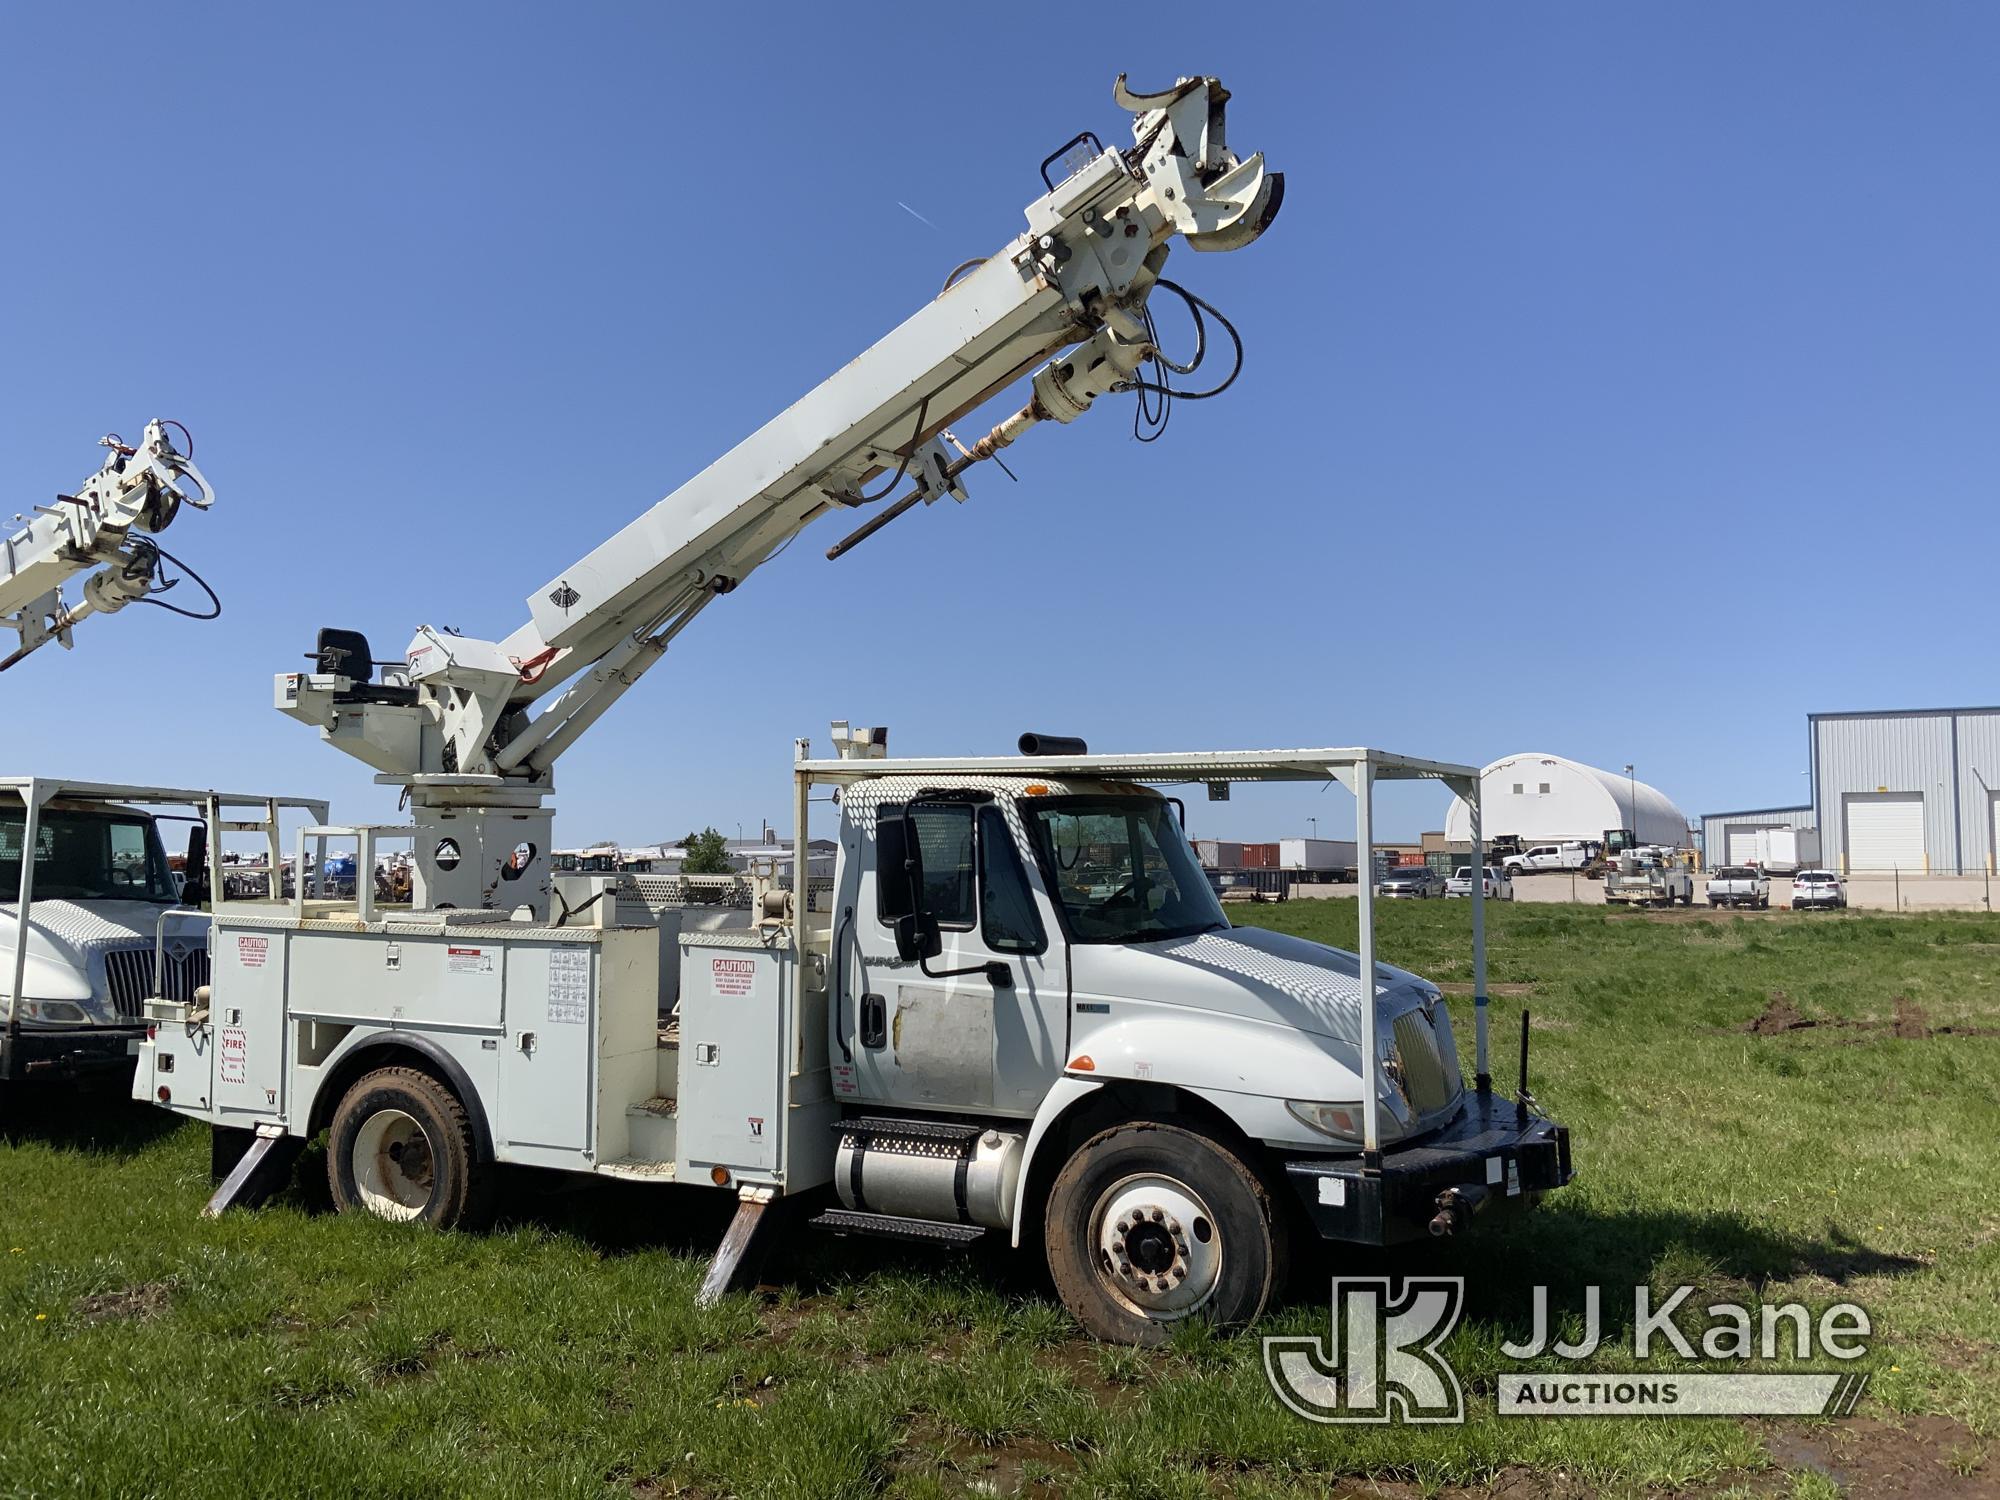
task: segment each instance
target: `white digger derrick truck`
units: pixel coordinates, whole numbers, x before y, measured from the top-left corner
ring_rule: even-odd
[[[0,540],[0,624],[16,633],[17,648],[0,659],[2,672],[52,640],[70,649],[74,626],[91,615],[114,613],[135,602],[151,603],[194,618],[213,618],[220,606],[206,584],[152,539],[174,522],[183,504],[206,511],[213,503],[213,491],[191,458],[192,441],[181,427],[186,453],[177,448],[166,430],[181,424],[156,419],[148,423],[138,444],[128,444],[113,433],[99,440],[110,453],[104,465],[73,495],[56,495],[54,505],[34,507],[33,519],[16,515],[23,528]],[[161,597],[181,581],[166,574],[167,564],[183,568],[209,596],[206,607],[190,610]],[[91,573],[82,586],[82,599],[73,607],[65,602],[62,585],[81,573]]]
[[[1024,736],[1019,757],[889,761],[885,733],[835,725],[835,758],[794,750],[794,890],[767,876],[732,921],[664,923],[670,898],[640,900],[650,876],[551,873],[553,764],[701,612],[824,512],[859,509],[909,487],[829,552],[833,557],[915,504],[965,498],[964,473],[1041,422],[1071,422],[1112,392],[1159,400],[1176,366],[1155,345],[1147,298],[1164,287],[1242,346],[1220,314],[1161,275],[1172,244],[1219,252],[1254,242],[1278,212],[1282,178],[1224,142],[1225,89],[1207,77],[1137,96],[1119,79],[1115,97],[1135,116],[1130,149],[1069,142],[1072,170],[1027,207],[1027,232],[952,276],[936,298],[859,358],[529,598],[529,622],[497,642],[420,627],[403,661],[378,678],[368,642],[355,632],[321,631],[314,670],[277,678],[277,706],[409,793],[411,825],[306,828],[306,840],[353,839],[362,869],[385,838],[413,840],[414,905],[294,900],[217,914],[211,987],[191,1000],[156,999],[134,1093],[215,1126],[219,1184],[208,1211],[256,1202],[282,1182],[301,1144],[325,1129],[336,1206],[445,1226],[478,1220],[500,1163],[731,1192],[740,1206],[702,1290],[708,1300],[740,1281],[776,1209],[810,1206],[826,1228],[959,1243],[991,1232],[1044,1247],[1065,1302],[1100,1337],[1152,1343],[1189,1315],[1240,1323],[1263,1309],[1300,1234],[1377,1243],[1464,1230],[1482,1208],[1531,1200],[1569,1180],[1568,1136],[1518,1092],[1507,1099],[1487,1076],[1482,901],[1472,901],[1478,1060],[1468,1089],[1438,988],[1375,960],[1371,896],[1364,889],[1358,954],[1227,924],[1161,785],[1337,779],[1354,791],[1365,844],[1377,778],[1439,778],[1477,805],[1477,770],[1361,749],[1094,756],[1080,742]],[[831,890],[807,882],[809,793],[831,785],[842,810]],[[968,446],[950,425],[1024,376],[1032,398]]]

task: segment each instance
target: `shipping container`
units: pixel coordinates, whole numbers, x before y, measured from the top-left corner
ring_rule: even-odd
[[[1279,843],[1246,843],[1241,846],[1242,854],[1242,864],[1244,868],[1274,869],[1279,867]]]
[[[1205,868],[1219,870],[1236,870],[1244,867],[1244,845],[1240,842],[1205,839],[1193,841],[1199,862]]]
[[[1358,868],[1355,841],[1311,838],[1288,838],[1279,840],[1279,867],[1288,870],[1338,870],[1351,871]]]

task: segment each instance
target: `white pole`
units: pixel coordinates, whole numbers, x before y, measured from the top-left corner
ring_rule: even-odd
[[[1364,1167],[1379,1168],[1379,1072],[1375,970],[1374,889],[1376,883],[1373,850],[1372,817],[1373,764],[1365,756],[1356,768],[1357,842],[1365,873],[1359,890],[1358,976],[1361,998],[1361,1061]]]
[[[1487,969],[1484,913],[1486,872],[1479,777],[1470,782],[1469,803],[1473,849],[1472,928],[1476,1055],[1475,1079],[1478,1090],[1483,1095],[1490,1091],[1488,1048],[1488,1018]]]
[[[26,959],[29,943],[29,915],[33,895],[35,858],[43,796],[38,780],[31,778],[23,789],[24,813],[20,871],[14,940],[15,948],[6,1033],[11,1043],[19,1035]]]

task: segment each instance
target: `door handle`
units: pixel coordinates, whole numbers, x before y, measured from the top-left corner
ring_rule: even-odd
[[[523,1031],[518,1038],[518,1047],[523,1056],[531,1056],[536,1049],[537,1041],[536,1033],[532,1031]]]

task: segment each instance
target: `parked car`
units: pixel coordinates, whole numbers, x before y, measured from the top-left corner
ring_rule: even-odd
[[[1513,883],[1503,870],[1493,866],[1483,868],[1483,892],[1486,899],[1514,900]],[[1445,896],[1449,898],[1470,898],[1473,887],[1473,866],[1461,866],[1446,883]]]
[[[1800,871],[1794,878],[1791,904],[1794,909],[1844,909],[1848,903],[1843,881],[1832,872],[1821,869]]]
[[[1508,857],[1503,864],[1508,877],[1516,877],[1522,874],[1550,871],[1556,872],[1582,869],[1590,862],[1591,850],[1581,841],[1532,846],[1520,854]]]
[[[1397,867],[1384,873],[1375,888],[1376,894],[1385,897],[1403,899],[1424,899],[1441,898],[1444,893],[1445,879],[1429,866],[1420,864]]]
[[[1711,907],[1731,906],[1767,909],[1770,904],[1771,883],[1768,874],[1753,866],[1734,865],[1720,867],[1710,875],[1704,892]]]

